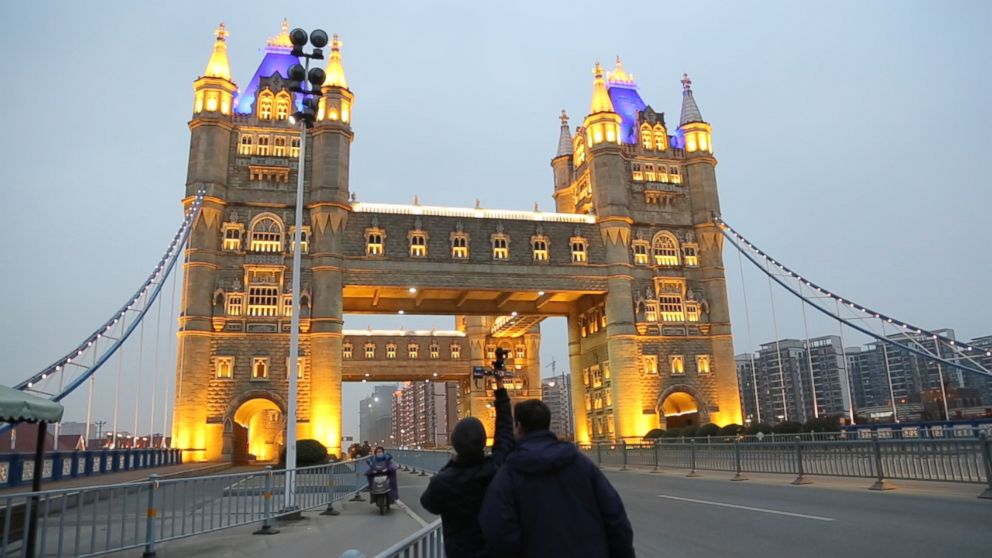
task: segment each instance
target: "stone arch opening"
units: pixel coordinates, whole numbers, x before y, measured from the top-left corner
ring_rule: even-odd
[[[698,392],[689,385],[676,385],[668,389],[659,397],[657,410],[660,418],[660,422],[665,429],[681,428],[688,426],[699,426],[709,422],[709,415],[705,402]]]
[[[271,394],[265,393],[250,392],[232,404],[229,410],[224,432],[231,461],[237,463],[262,462],[275,462],[279,460],[284,444],[285,418],[284,406]],[[227,428],[227,421],[230,421],[230,429]]]

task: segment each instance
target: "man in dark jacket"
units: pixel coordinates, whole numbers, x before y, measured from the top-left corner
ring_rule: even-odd
[[[480,516],[480,523],[489,549],[494,557],[507,557],[634,558],[633,533],[620,496],[598,468],[572,444],[560,441],[548,429],[550,425],[550,409],[540,400],[527,400],[513,407],[517,445],[495,477],[484,501]]]
[[[423,507],[429,512],[441,515],[446,557],[451,558],[477,558],[488,557],[479,523],[479,512],[486,490],[514,443],[510,400],[500,378],[497,378],[497,388],[495,392],[495,407],[496,411],[494,443],[490,457],[484,454],[486,432],[480,420],[474,417],[466,417],[457,423],[451,435],[451,441],[456,454],[430,481],[420,500]]]

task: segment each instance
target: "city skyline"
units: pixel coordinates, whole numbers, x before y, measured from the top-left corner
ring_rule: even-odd
[[[536,11],[521,22],[518,39],[506,42],[498,24],[519,21],[508,8],[491,10],[492,22],[468,41],[466,29],[450,29],[404,8],[377,33],[371,19],[347,13],[327,30],[342,33],[350,80],[362,95],[357,108],[353,172],[360,201],[402,201],[417,195],[426,203],[470,207],[478,196],[488,208],[552,208],[549,162],[557,135],[556,113],[563,107],[581,116],[590,91],[589,70],[596,59],[606,63],[618,52],[656,110],[677,114],[680,76],[687,70],[694,79],[699,106],[713,126],[726,218],[766,250],[840,293],[920,324],[936,324],[956,329],[963,339],[987,335],[992,329],[980,310],[992,306],[985,284],[989,261],[967,256],[981,253],[980,208],[992,206],[988,189],[979,189],[981,155],[989,141],[968,124],[988,120],[989,108],[978,100],[988,95],[989,76],[974,72],[968,61],[989,49],[977,23],[989,9],[981,4],[962,4],[953,14],[920,4],[879,4],[858,11],[864,20],[844,29],[844,37],[830,48],[831,22],[842,16],[816,7],[784,9],[781,15],[792,24],[764,30],[775,36],[763,42],[759,30],[734,31],[740,51],[730,56],[724,48],[670,49],[608,31],[600,41],[572,49],[547,40],[544,32],[591,25],[575,15]],[[161,49],[141,49],[141,60],[157,71],[128,79],[111,71],[106,87],[135,93],[115,97],[120,115],[74,109],[57,117],[45,110],[28,118],[14,108],[38,103],[57,106],[53,92],[7,90],[0,108],[13,133],[2,138],[6,162],[31,160],[29,149],[57,149],[64,164],[43,167],[5,164],[2,176],[7,193],[42,211],[15,212],[12,225],[33,242],[16,244],[5,256],[33,270],[21,276],[3,275],[13,319],[3,324],[11,348],[3,383],[15,383],[49,362],[107,316],[147,272],[177,222],[188,131],[189,83],[202,71],[210,45],[210,30],[223,18],[231,31],[231,61],[239,84],[247,79],[263,40],[277,32],[282,16],[289,15],[291,24],[326,25],[290,13],[233,14],[231,7],[207,7],[190,17],[188,4],[158,14],[164,21],[185,23],[151,29],[136,18],[101,6],[85,17],[69,8],[52,15],[43,7],[3,7],[2,39],[9,49],[27,43],[27,29],[51,29],[75,46],[78,64],[66,68],[67,78],[85,84],[95,70],[102,51],[113,50],[113,37],[96,37],[75,24],[99,19],[102,25],[145,34],[134,38],[161,44]],[[748,279],[753,332],[745,333],[739,277],[733,252],[726,252],[737,349],[800,330],[797,306],[780,303],[779,336],[773,336],[767,314],[758,321],[762,280]],[[462,91],[395,89],[425,79],[425,68],[396,68],[386,54],[414,40],[437,69],[458,68],[461,83],[471,84],[471,101]],[[542,362],[566,362],[562,319],[548,320],[543,331]],[[347,316],[348,327],[446,325],[451,319],[405,317],[388,319]],[[525,104],[486,95],[513,74],[532,101]],[[500,123],[482,124],[472,109],[478,103],[494,114],[519,110],[525,129]],[[401,143],[393,128],[414,105],[421,116],[412,132],[429,140]],[[955,130],[954,148],[940,151],[940,163],[919,164],[938,146],[926,128]],[[773,40],[795,48],[795,59],[755,62]],[[761,18],[729,7],[713,15],[713,33],[726,32],[735,16]],[[479,66],[438,46],[467,40]],[[82,88],[73,97],[78,106],[98,106],[104,93]],[[914,40],[923,30],[955,28],[924,48]],[[707,7],[672,7],[673,17],[690,21]],[[117,67],[145,67],[130,52],[118,52]],[[906,234],[907,215],[934,234]],[[451,165],[441,169],[427,164],[442,147]],[[174,358],[160,358],[163,380],[174,373]],[[134,406],[122,409],[121,430],[130,430]],[[691,44],[692,30],[676,30],[673,43]],[[832,324],[815,323],[811,335],[831,334]],[[12,67],[12,80],[27,80],[28,67]],[[42,136],[43,129],[75,130],[72,134]],[[377,165],[376,159],[389,152],[397,164]],[[404,15],[428,32],[398,23]],[[345,410],[357,392],[346,386]],[[954,263],[948,274],[935,261]],[[466,189],[458,177],[472,177]]]

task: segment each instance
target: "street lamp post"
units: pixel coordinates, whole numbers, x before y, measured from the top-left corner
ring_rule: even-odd
[[[287,473],[285,484],[285,509],[294,509],[294,487],[295,483],[298,371],[302,236],[306,139],[308,129],[313,126],[317,111],[317,98],[326,76],[325,72],[319,68],[309,69],[310,61],[324,59],[322,49],[328,42],[328,34],[319,28],[308,35],[303,29],[295,28],[290,33],[290,39],[293,45],[292,55],[303,58],[305,66],[296,63],[289,68],[290,90],[302,96],[302,110],[294,113],[290,123],[300,123],[301,136],[297,178],[291,295],[292,299],[290,342],[289,385],[289,395],[287,399],[286,463]],[[309,41],[314,47],[311,53],[305,53],[303,49]]]

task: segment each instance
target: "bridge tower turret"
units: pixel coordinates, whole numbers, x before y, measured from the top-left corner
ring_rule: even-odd
[[[349,202],[349,173],[350,147],[354,137],[351,125],[354,94],[348,87],[341,55],[341,42],[336,34],[332,41],[315,127],[311,130],[312,146],[310,150],[310,193],[307,207],[314,232],[312,258],[313,302],[310,339],[312,348],[311,437],[322,442],[331,453],[340,454],[342,409],[341,385],[343,313],[342,302],[342,235],[351,210]]]
[[[551,163],[554,174],[555,197],[558,211],[565,212],[574,212],[574,204],[568,195],[564,193],[572,183],[574,170],[573,159],[574,152],[573,141],[568,125],[569,121],[565,110],[562,110],[560,118],[561,126],[559,141],[556,154]]]
[[[691,220],[699,246],[698,279],[702,288],[704,300],[708,301],[708,317],[711,328],[710,334],[713,338],[713,362],[722,365],[713,367],[713,373],[716,377],[716,396],[720,402],[719,415],[712,418],[727,423],[741,423],[741,409],[731,333],[731,321],[722,251],[724,238],[712,218],[721,215],[715,171],[717,161],[713,155],[712,132],[710,124],[704,121],[693,94],[688,74],[682,74],[683,99],[678,132],[685,150],[685,172],[692,211]]]
[[[233,98],[237,88],[232,80],[226,41],[229,34],[222,22],[215,32],[215,43],[204,74],[194,81],[193,117],[189,124],[191,139],[184,204],[188,207],[200,186],[206,187],[206,195],[200,215],[190,235],[184,267],[185,283],[181,309],[179,339],[180,371],[197,371],[178,375],[173,430],[174,447],[203,449],[208,446],[206,427],[207,417],[207,385],[210,379],[212,301],[216,278],[217,256],[220,249],[220,223],[227,191],[229,154],[234,127],[232,119]],[[202,452],[186,456],[186,459],[209,459],[219,457]]]

